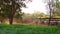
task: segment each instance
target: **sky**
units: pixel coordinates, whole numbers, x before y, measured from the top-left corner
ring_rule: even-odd
[[[22,12],[27,13],[33,14],[34,12],[34,11],[46,13],[47,12],[46,7],[46,3],[45,3],[41,0],[32,0],[32,2],[28,3],[26,3],[26,6],[29,8],[22,8]]]

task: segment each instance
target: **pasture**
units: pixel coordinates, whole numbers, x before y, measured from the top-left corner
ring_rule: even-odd
[[[60,26],[48,26],[36,25],[29,25],[17,24],[10,25],[6,24],[0,24],[0,34],[60,34]]]

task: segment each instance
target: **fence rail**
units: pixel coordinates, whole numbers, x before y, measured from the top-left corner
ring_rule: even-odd
[[[41,22],[45,24],[46,23],[47,25],[48,23],[52,25],[58,25],[59,24],[60,25],[60,18],[39,18]],[[49,20],[50,19],[50,20]],[[49,23],[50,22],[50,23]]]

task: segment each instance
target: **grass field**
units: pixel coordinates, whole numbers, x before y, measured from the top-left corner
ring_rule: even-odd
[[[0,34],[60,34],[60,26],[42,26],[32,25],[27,25],[29,26],[25,25],[18,24],[12,25],[0,24]]]

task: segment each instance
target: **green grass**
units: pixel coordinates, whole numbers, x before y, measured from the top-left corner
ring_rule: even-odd
[[[18,24],[12,25],[0,24],[0,34],[60,34],[60,26],[39,26],[35,25],[34,27],[34,25],[30,25],[30,26]]]

